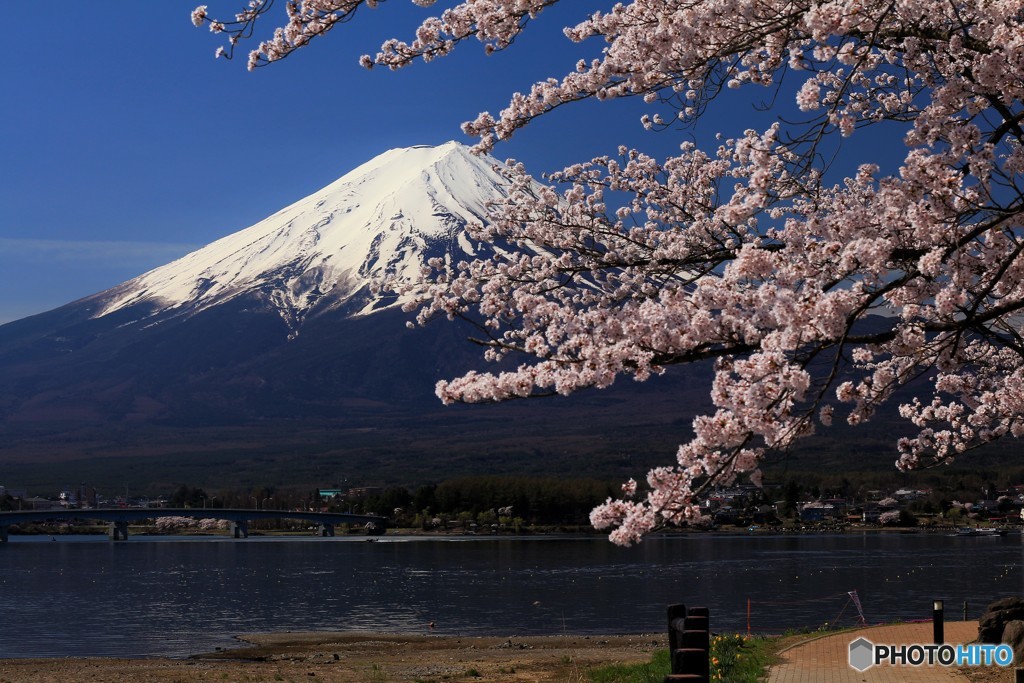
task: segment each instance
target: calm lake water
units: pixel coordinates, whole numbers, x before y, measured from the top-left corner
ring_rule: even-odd
[[[599,538],[489,538],[446,539],[387,536],[369,544],[364,538],[253,538],[237,541],[224,538],[136,537],[114,544],[101,537],[16,537],[0,547],[0,657],[67,656],[181,656],[233,645],[237,633],[291,630],[353,630],[422,633],[435,621],[434,633],[477,635],[638,633],[664,631],[666,605],[679,602],[710,607],[712,631],[746,630],[749,599],[752,631],[769,632],[834,623],[853,625],[858,613],[847,592],[857,590],[867,622],[930,617],[933,598],[945,599],[947,619],[960,619],[965,600],[974,619],[989,600],[1024,592],[1024,541],[1022,537],[962,538],[932,534],[850,534],[838,535],[696,535],[654,538],[626,550]]]

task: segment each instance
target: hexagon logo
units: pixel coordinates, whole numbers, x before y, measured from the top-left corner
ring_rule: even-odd
[[[874,665],[874,644],[861,636],[856,640],[851,642],[849,646],[849,665],[853,668],[860,672],[864,672]]]

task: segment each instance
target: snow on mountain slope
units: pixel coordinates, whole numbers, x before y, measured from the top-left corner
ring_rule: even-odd
[[[148,317],[193,313],[251,293],[275,308],[295,335],[306,316],[312,312],[353,305],[358,315],[400,302],[374,299],[368,294],[371,280],[387,274],[403,280],[417,276],[424,259],[456,250],[469,257],[475,254],[463,231],[466,223],[484,219],[487,202],[505,195],[505,181],[493,168],[494,158],[473,156],[467,147],[453,141],[436,147],[421,146],[391,150],[365,163],[324,188],[256,224],[103,293],[96,318],[142,303],[153,308]]]

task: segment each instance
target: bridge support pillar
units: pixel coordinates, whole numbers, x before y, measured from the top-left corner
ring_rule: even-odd
[[[4,526],[0,526],[0,543],[4,543],[8,542],[8,528],[5,524]]]
[[[230,523],[230,531],[233,538],[240,539],[248,538],[248,524],[247,520],[232,520]]]
[[[335,537],[335,529],[333,524],[325,523],[320,523],[318,531],[318,535],[322,537]]]
[[[108,535],[111,541],[124,541],[128,540],[128,521],[111,521],[108,527]]]

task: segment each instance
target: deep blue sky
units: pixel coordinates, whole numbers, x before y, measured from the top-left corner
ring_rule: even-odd
[[[44,20],[32,2],[4,3],[8,57],[0,67],[3,179],[0,200],[0,323],[50,309],[114,285],[251,224],[323,186],[363,162],[390,148],[465,139],[458,125],[483,110],[500,111],[513,91],[526,89],[534,80],[565,74],[579,57],[594,53],[602,44],[571,45],[561,34],[561,27],[578,22],[595,4],[568,2],[545,13],[509,51],[486,58],[475,40],[447,58],[396,72],[361,69],[356,62],[361,53],[374,53],[386,37],[410,38],[420,18],[438,12],[420,9],[407,0],[391,0],[280,63],[248,73],[244,54],[230,63],[212,58],[221,40],[188,20],[193,3],[96,1],[64,3]],[[630,144],[664,156],[678,148],[682,133],[646,133],[637,122],[645,105],[633,100],[567,107],[537,122],[495,151],[500,158],[517,157],[537,174]],[[764,115],[740,106],[696,131],[703,137],[721,129],[730,134],[763,122]],[[243,0],[208,0],[212,15],[231,16]],[[269,19],[279,22],[277,6]]]

